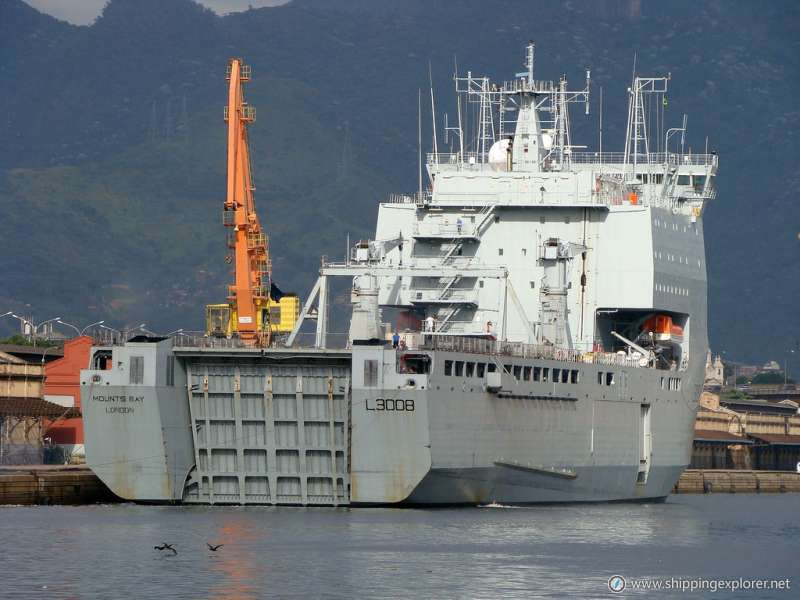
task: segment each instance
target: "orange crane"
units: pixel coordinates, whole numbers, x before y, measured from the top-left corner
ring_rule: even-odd
[[[228,286],[228,304],[207,305],[207,332],[212,335],[237,336],[250,346],[269,346],[273,332],[291,331],[299,311],[299,299],[292,293],[271,299],[271,265],[267,237],[262,228],[255,210],[247,130],[247,125],[255,120],[256,110],[243,99],[243,84],[250,79],[251,69],[239,59],[231,59],[227,71],[229,83],[228,100],[224,115],[228,130],[227,145],[227,184],[222,223],[233,230],[227,237],[228,248],[233,252],[225,260],[234,264],[234,283]]]

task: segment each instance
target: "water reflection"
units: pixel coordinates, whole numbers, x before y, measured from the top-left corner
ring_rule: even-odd
[[[211,569],[220,577],[212,589],[212,596],[221,600],[245,600],[262,597],[253,582],[262,567],[255,562],[254,557],[258,556],[258,542],[260,538],[257,530],[251,527],[251,519],[246,515],[225,513],[216,536],[207,542],[213,545],[224,544],[215,552],[207,550],[211,562]]]
[[[667,504],[567,506],[438,510],[158,507],[127,505],[79,507],[0,508],[0,563],[8,574],[0,597],[57,599],[130,597],[248,599],[263,598],[373,598],[420,597],[457,598],[606,597],[608,575],[619,573],[627,577],[791,577],[794,570],[790,562],[798,532],[794,517],[796,495],[726,496],[673,497]],[[174,543],[179,555],[170,556],[153,550],[153,544]],[[770,547],[770,553],[752,554],[753,544]],[[207,550],[206,542],[225,544],[217,553]]]

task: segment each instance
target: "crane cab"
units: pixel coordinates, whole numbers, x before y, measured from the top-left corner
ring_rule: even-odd
[[[300,307],[299,297],[295,294],[285,294],[278,301],[270,299],[256,314],[256,330],[263,331],[269,330],[271,334],[291,333],[299,317]],[[205,331],[208,336],[231,338],[238,330],[238,316],[235,308],[226,303],[206,305],[206,320]]]

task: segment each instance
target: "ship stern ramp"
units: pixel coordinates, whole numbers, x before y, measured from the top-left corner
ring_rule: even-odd
[[[179,348],[177,352],[186,368],[188,381],[190,430],[193,436],[194,458],[182,499],[184,503],[254,505],[347,505],[349,500],[350,424],[350,354],[349,350],[319,349],[239,348],[229,349]]]

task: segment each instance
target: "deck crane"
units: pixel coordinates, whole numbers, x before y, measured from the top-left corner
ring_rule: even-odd
[[[224,119],[227,123],[227,183],[223,214],[223,225],[232,230],[226,236],[229,253],[225,261],[234,265],[234,283],[228,286],[228,303],[206,305],[206,328],[209,335],[229,337],[238,336],[247,346],[270,346],[273,334],[291,331],[299,314],[299,300],[295,294],[283,294],[272,284],[268,237],[262,228],[255,209],[253,184],[247,133],[247,125],[255,121],[256,109],[244,100],[243,84],[250,80],[251,68],[239,59],[231,59],[227,68],[228,90],[228,102],[224,112]]]

